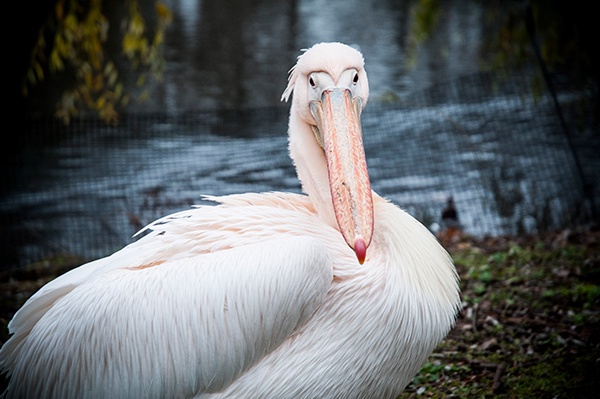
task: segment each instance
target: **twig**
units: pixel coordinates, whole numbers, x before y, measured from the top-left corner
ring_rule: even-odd
[[[497,366],[493,381],[492,387],[491,389],[492,393],[496,393],[496,391],[500,388],[502,376],[507,366],[508,365],[504,362],[500,362]]]

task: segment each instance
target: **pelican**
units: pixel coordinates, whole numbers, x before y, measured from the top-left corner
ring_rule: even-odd
[[[428,230],[408,214],[371,190],[362,141],[361,112],[367,103],[369,88],[361,52],[341,43],[319,43],[302,52],[291,72],[282,100],[292,98],[289,123],[289,151],[305,194],[278,192],[207,197],[219,204],[201,206],[161,218],[147,227],[143,237],[110,256],[80,266],[55,279],[36,292],[14,316],[9,325],[11,336],[0,351],[0,366],[9,378],[5,398],[395,398],[408,384],[436,346],[453,326],[460,303],[458,280],[451,258]]]

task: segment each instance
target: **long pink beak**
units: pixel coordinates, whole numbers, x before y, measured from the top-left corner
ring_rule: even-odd
[[[355,252],[360,264],[364,263],[366,256],[366,251],[371,242],[373,231],[373,209],[372,196],[362,138],[362,130],[360,120],[361,105],[360,98],[353,100],[349,89],[333,88],[324,91],[320,102],[316,101],[311,104],[311,110],[317,122],[328,164],[329,181],[334,211],[339,228],[346,242]]]

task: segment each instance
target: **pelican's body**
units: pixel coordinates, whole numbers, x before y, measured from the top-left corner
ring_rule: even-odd
[[[246,194],[214,198],[221,205],[200,207],[163,218],[148,227],[149,234],[111,256],[83,265],[47,284],[22,307],[8,326],[14,335],[0,350],[0,365],[10,376],[7,398],[394,398],[402,391],[453,324],[460,301],[455,270],[449,257],[426,228],[399,208],[371,192],[360,137],[359,116],[369,94],[360,52],[338,43],[317,44],[302,55],[293,71],[284,98],[294,94],[290,115],[290,151],[306,195],[282,193]]]

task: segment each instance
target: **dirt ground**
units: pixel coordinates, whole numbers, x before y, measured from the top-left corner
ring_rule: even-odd
[[[461,278],[463,308],[455,327],[431,357],[400,398],[596,398],[600,389],[600,231],[585,232],[561,231],[563,232],[533,237],[509,237],[478,239],[459,237],[445,243],[454,259]]]

